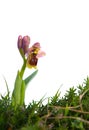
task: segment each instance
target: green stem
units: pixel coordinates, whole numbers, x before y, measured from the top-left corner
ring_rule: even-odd
[[[24,59],[22,68],[21,69],[20,73],[21,79],[23,76],[24,72],[26,68],[26,61],[28,60]]]

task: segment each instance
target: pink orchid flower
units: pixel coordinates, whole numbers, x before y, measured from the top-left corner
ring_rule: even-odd
[[[40,50],[41,46],[40,48],[40,43],[37,42],[36,44],[35,42],[31,48],[29,48],[28,53],[27,63],[27,67],[32,68],[37,68],[38,58],[39,58],[45,55],[45,52],[44,52]]]

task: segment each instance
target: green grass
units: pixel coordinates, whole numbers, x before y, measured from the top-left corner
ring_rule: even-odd
[[[0,130],[88,130],[89,128],[89,80],[88,76],[87,78],[82,85],[78,85],[77,87],[72,87],[68,90],[66,92],[64,96],[60,98],[60,94],[59,89],[53,97],[48,98],[48,102],[44,105],[43,100],[45,99],[41,99],[39,102],[33,101],[26,106],[24,104],[23,106],[19,106],[15,109],[12,105],[10,95],[9,97],[9,93],[5,96],[1,96],[0,101]]]

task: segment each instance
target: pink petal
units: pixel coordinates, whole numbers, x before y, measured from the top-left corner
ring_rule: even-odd
[[[47,54],[43,51],[39,51],[36,57],[37,58],[39,58],[46,55]]]
[[[35,43],[34,43],[32,47],[39,48],[41,48],[40,44],[41,43],[37,42]]]

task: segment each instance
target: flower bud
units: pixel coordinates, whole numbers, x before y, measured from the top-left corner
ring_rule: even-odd
[[[24,54],[26,54],[28,50],[30,42],[30,37],[28,36],[24,36],[22,40],[22,47],[24,51]]]
[[[23,36],[19,35],[17,43],[18,49],[21,49],[22,47],[22,37]]]

